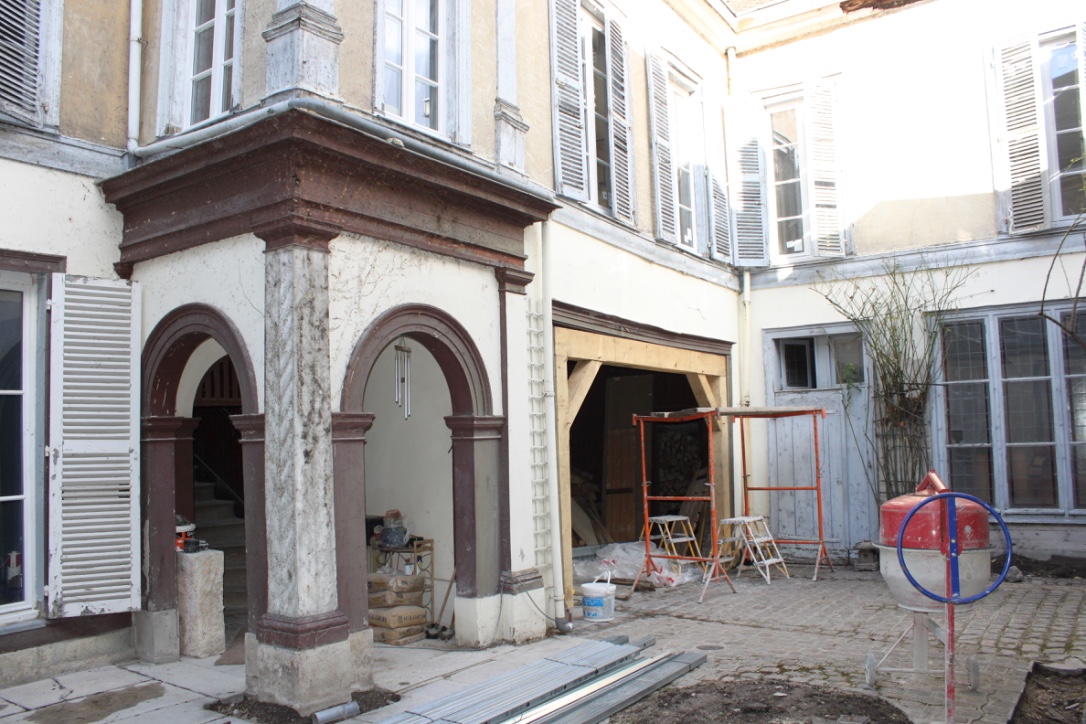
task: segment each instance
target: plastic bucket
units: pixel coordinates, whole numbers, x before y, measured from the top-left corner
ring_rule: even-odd
[[[616,585],[609,583],[594,582],[582,584],[582,610],[584,619],[592,621],[610,621],[614,619]]]

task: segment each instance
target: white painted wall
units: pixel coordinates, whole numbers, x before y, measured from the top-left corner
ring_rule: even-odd
[[[383,350],[369,378],[365,393],[366,411],[376,415],[372,428],[366,434],[365,460],[366,500],[367,514],[382,516],[389,509],[401,510],[408,533],[434,539],[435,545],[435,616],[443,598],[454,564],[451,432],[443,419],[452,412],[448,387],[434,357],[415,341],[406,340],[411,352],[411,417],[405,420],[403,408],[396,405],[394,351],[392,345]]]
[[[264,341],[264,243],[251,234],[209,244],[181,253],[174,254],[137,264],[132,278],[142,283],[143,297],[143,342],[163,317],[181,304],[202,303],[216,308],[235,325],[249,353],[257,383],[258,399],[263,411]]]
[[[495,407],[493,414],[500,415],[500,350],[497,282],[493,271],[476,265],[372,238],[343,236],[332,241],[329,265],[331,368],[333,411],[338,410],[347,364],[360,337],[377,316],[401,304],[428,304],[443,310],[456,319],[467,331],[483,358]]]
[[[17,162],[0,159],[0,177],[4,191],[0,196],[0,248],[67,257],[67,271],[71,274],[111,278],[117,278],[112,265],[119,260],[119,246],[122,229],[122,216],[114,207],[106,203],[94,179],[78,175]]]

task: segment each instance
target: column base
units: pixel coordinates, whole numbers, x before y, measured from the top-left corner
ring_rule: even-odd
[[[158,611],[139,610],[133,614],[133,622],[135,631],[136,651],[140,660],[147,663],[159,664],[179,661],[180,655],[179,617],[176,608]]]
[[[368,627],[362,630],[351,633],[349,637],[351,661],[352,683],[351,682],[352,691],[361,691],[370,689],[374,687],[373,671],[374,653],[373,633],[372,629]]]
[[[258,700],[290,707],[306,718],[318,711],[350,701],[355,675],[351,641],[347,639],[302,650],[261,643],[253,633],[247,633],[245,641],[246,655],[246,689],[249,696]]]

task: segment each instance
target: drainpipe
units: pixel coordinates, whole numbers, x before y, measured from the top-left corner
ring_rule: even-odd
[[[143,0],[130,0],[130,39],[128,79],[127,147],[128,152],[134,152],[138,147],[141,107],[142,33],[142,6]]]
[[[751,369],[751,295],[750,291],[751,277],[749,269],[744,269],[742,279],[742,308],[741,333],[741,357],[740,361],[741,369],[741,383],[740,398],[742,406],[751,406],[751,383],[750,379]]]
[[[550,512],[552,585],[555,625],[560,633],[569,633],[573,628],[565,607],[564,572],[564,553],[562,545],[560,506],[560,491],[557,452],[559,442],[555,406],[555,383],[552,304],[551,287],[550,221],[543,220],[538,236],[541,283],[541,302],[543,313],[544,383],[547,436],[547,483]]]

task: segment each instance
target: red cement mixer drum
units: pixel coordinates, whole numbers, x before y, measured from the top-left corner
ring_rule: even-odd
[[[926,611],[940,610],[942,604],[922,594],[909,582],[901,568],[896,549],[901,526],[907,514],[927,497],[949,490],[933,470],[923,480],[914,493],[900,496],[884,503],[880,509],[880,543],[876,546],[880,554],[880,571],[899,605],[909,610]],[[942,595],[946,593],[946,500],[922,506],[909,521],[902,546],[906,565],[915,580],[929,591]],[[960,594],[964,598],[980,593],[989,585],[991,552],[987,511],[983,506],[963,498],[952,498],[956,507]]]

